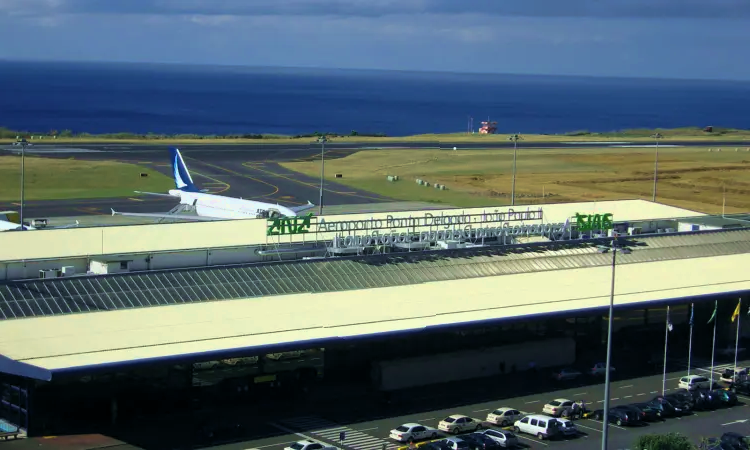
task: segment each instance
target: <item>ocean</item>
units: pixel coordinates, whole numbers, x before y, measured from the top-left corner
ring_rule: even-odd
[[[329,132],[383,133],[389,136],[466,131],[471,116],[476,130],[486,118],[498,122],[498,132],[559,133],[583,130],[606,131],[630,128],[672,128],[685,126],[750,128],[750,82],[473,74],[381,71],[233,67],[143,64],[22,62],[0,61],[0,127],[32,131],[67,130],[90,133],[239,134],[268,133],[290,135]]]

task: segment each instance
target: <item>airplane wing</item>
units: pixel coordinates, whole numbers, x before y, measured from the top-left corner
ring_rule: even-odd
[[[307,201],[309,202],[305,205],[294,207],[292,207],[288,208],[296,213],[298,213],[303,212],[310,209],[315,207],[315,205],[309,201]]]
[[[140,191],[134,191],[135,193],[140,194],[156,196],[163,197],[175,198],[173,195],[161,193],[156,193]]]
[[[148,217],[166,219],[194,220],[199,221],[213,221],[226,220],[228,219],[202,216],[187,215],[171,214],[163,213],[165,214],[155,213],[137,213],[117,212],[112,208],[112,215],[118,215],[136,217]]]

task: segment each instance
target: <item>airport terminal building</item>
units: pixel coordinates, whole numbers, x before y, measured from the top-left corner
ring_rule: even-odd
[[[630,333],[617,344],[638,350],[663,337],[667,304],[674,324],[687,323],[690,303],[707,320],[717,299],[720,314],[728,315],[750,291],[750,222],[746,216],[716,217],[640,200],[505,208],[399,212],[267,220],[255,219],[202,223],[138,225],[0,233],[0,356],[3,426],[18,426],[30,435],[54,434],[84,422],[104,421],[109,424],[147,413],[179,413],[195,401],[218,403],[236,394],[261,397],[314,389],[320,384],[354,380],[387,391],[464,377],[484,376],[525,369],[539,351],[553,344],[561,350],[535,365],[540,368],[572,364],[600,357],[606,337],[606,316],[614,275],[615,333]],[[448,358],[462,361],[462,374],[431,370]],[[723,330],[717,346],[734,338],[734,332]],[[612,235],[616,232],[617,249],[613,271]]]

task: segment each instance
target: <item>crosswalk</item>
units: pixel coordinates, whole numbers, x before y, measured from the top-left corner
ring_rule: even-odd
[[[711,361],[702,359],[693,359],[690,363],[691,374],[692,373],[709,376],[712,371]],[[731,363],[719,364],[713,366],[713,373],[716,375],[721,375],[725,369],[734,369],[734,364],[732,361]],[[681,358],[672,361],[681,367],[687,369],[688,367],[688,358]],[[738,363],[738,368],[742,365]]]
[[[393,443],[383,440],[346,426],[345,426],[314,416],[298,417],[278,421],[283,425],[301,433],[308,434],[317,439],[325,440],[330,443],[350,449],[359,450],[395,450],[399,446]],[[339,442],[340,432],[345,432],[345,438],[343,444]]]

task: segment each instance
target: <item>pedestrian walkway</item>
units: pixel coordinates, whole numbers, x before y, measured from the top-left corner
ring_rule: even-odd
[[[308,434],[317,439],[324,440],[334,445],[350,449],[359,450],[394,450],[399,446],[394,443],[381,439],[375,437],[349,427],[345,426],[314,416],[305,416],[281,420],[279,423],[296,431],[304,434]],[[345,432],[345,439],[342,444],[339,440],[340,433]]]
[[[712,369],[710,360],[700,359],[694,359],[690,362],[691,368],[691,374],[710,376]],[[734,362],[719,364],[713,366],[713,371],[715,375],[721,375],[725,369],[734,369]],[[688,366],[688,358],[680,358],[672,361],[673,364],[678,366],[687,370]],[[744,367],[739,362],[738,363],[738,367]]]

